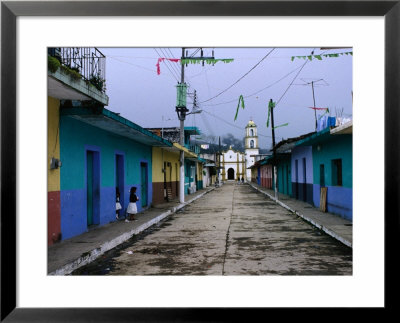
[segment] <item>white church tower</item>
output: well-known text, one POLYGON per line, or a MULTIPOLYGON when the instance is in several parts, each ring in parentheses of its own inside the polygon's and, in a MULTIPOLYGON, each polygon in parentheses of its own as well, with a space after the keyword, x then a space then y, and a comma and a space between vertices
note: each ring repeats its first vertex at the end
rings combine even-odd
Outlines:
POLYGON ((250 157, 253 155, 258 155, 259 153, 258 137, 257 132, 257 127, 255 123, 251 120, 250 120, 245 128, 245 148, 246 170, 246 179, 247 181, 251 181, 251 169, 246 169, 251 166, 255 163, 255 157, 250 157))

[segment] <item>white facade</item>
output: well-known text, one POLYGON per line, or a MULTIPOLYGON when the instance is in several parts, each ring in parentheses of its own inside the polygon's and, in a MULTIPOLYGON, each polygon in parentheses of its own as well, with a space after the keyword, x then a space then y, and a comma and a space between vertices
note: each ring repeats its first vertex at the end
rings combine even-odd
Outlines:
POLYGON ((259 148, 257 131, 257 127, 255 123, 254 123, 251 119, 245 128, 245 147, 246 169, 246 177, 250 182, 251 180, 251 169, 247 169, 255 163, 255 157, 250 157, 253 155, 258 155, 259 153, 259 148))
POLYGON ((221 171, 221 179, 224 181, 229 180, 233 180, 237 181, 237 180, 242 178, 246 179, 245 158, 244 154, 238 151, 233 150, 231 146, 227 151, 222 151, 220 158, 220 165, 223 167, 221 171))
POLYGON ((211 177, 209 169, 209 167, 203 167, 203 187, 207 187, 211 185, 210 183, 211 181, 211 177))

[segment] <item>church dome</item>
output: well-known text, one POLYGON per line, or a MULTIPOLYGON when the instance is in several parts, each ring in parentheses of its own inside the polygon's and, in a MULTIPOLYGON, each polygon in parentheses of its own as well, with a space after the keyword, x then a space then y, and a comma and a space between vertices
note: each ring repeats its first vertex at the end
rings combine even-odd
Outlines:
POLYGON ((250 120, 247 125, 246 128, 251 127, 256 127, 256 125, 253 120, 250 120))

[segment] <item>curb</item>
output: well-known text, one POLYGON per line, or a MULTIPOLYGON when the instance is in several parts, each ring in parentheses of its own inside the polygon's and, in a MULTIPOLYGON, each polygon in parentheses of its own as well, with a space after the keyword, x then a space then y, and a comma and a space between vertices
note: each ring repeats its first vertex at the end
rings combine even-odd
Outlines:
POLYGON ((147 222, 132 230, 128 232, 124 233, 113 239, 104 243, 97 248, 85 253, 77 259, 48 274, 52 276, 59 275, 67 275, 79 268, 92 262, 96 259, 101 255, 110 250, 114 248, 120 244, 128 240, 133 236, 138 234, 150 227, 166 218, 172 214, 173 214, 187 205, 202 197, 206 194, 216 189, 213 186, 210 190, 206 191, 191 199, 184 203, 178 205, 163 213, 147 222))
POLYGON ((276 203, 280 205, 288 210, 293 213, 300 217, 307 222, 324 232, 330 236, 334 238, 348 247, 352 248, 352 243, 349 241, 340 236, 333 231, 316 222, 310 218, 304 215, 293 209, 279 200, 275 199, 275 197, 268 193, 263 191, 257 187, 253 186, 253 184, 249 183, 249 185, 257 191, 267 196, 276 203))

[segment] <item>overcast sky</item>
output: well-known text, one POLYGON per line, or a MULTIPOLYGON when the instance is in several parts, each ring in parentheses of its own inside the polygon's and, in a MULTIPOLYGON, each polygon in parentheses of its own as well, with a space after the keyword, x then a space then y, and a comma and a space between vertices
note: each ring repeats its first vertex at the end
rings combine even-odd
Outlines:
MULTIPOLYGON (((314 81, 315 107, 330 108, 330 115, 335 117, 337 112, 343 113, 344 117, 352 117, 352 55, 341 55, 337 57, 324 57, 320 60, 314 58, 311 60, 291 57, 310 55, 314 49, 314 55, 340 53, 353 51, 349 48, 324 50, 316 48, 203 48, 205 56, 212 56, 212 49, 216 59, 235 59, 229 63, 218 62, 214 65, 189 64, 185 69, 185 81, 189 86, 189 93, 197 92, 197 98, 202 114, 188 115, 184 126, 197 126, 203 134, 210 136, 223 136, 229 133, 242 140, 244 134, 244 127, 251 118, 258 127, 260 148, 270 148, 272 140, 271 135, 271 127, 266 127, 269 99, 278 103, 274 111, 275 126, 289 124, 275 129, 276 141, 301 135, 315 130, 315 121, 314 110, 308 108, 314 106, 312 88, 310 82, 314 81), (234 119, 240 95, 244 97, 244 109, 240 108, 236 122, 234 119)), ((113 111, 143 127, 166 127, 179 126, 179 121, 175 112, 176 98, 176 85, 180 78, 181 68, 180 63, 165 61, 160 63, 160 75, 158 75, 156 65, 159 58, 181 58, 182 48, 98 48, 106 57, 106 82, 109 104, 106 108, 113 111)), ((192 110, 193 98, 188 96, 188 108, 192 110)), ((195 53, 196 49, 189 49, 189 56, 195 53)), ((194 57, 201 56, 199 51, 194 57)), ((324 113, 318 110, 316 115, 324 113)))

